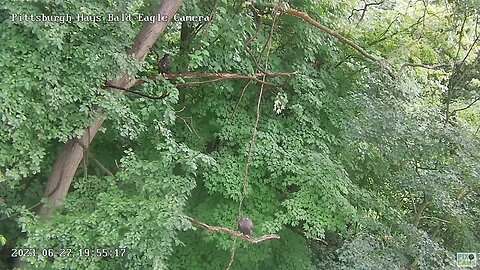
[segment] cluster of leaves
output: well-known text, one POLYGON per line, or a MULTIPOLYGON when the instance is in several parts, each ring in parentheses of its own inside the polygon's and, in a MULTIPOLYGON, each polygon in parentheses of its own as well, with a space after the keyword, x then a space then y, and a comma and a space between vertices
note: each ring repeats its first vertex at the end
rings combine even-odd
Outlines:
MULTIPOLYGON (((177 90, 173 80, 148 80, 139 90, 152 95, 170 94, 164 100, 156 100, 105 91, 102 87, 106 78, 112 78, 116 69, 126 69, 143 76, 156 74, 156 58, 150 55, 142 66, 129 60, 122 52, 142 25, 106 23, 44 24, 11 22, 3 17, 1 35, 6 41, 0 48, 0 111, 0 186, 0 214, 8 216, 18 214, 18 219, 0 223, 0 232, 8 239, 19 239, 11 245, 41 248, 127 248, 126 256, 118 258, 28 258, 29 266, 38 269, 168 269, 224 269, 230 259, 233 239, 227 235, 195 229, 183 216, 188 215, 214 226, 234 227, 238 216, 238 205, 244 195, 241 212, 255 222, 255 236, 277 232, 282 238, 253 245, 238 242, 233 269, 402 269, 409 267, 423 269, 450 269, 454 265, 453 252, 480 250, 478 180, 480 146, 477 137, 478 107, 460 111, 448 121, 448 105, 461 108, 479 93, 472 92, 479 77, 478 57, 465 59, 463 69, 468 71, 455 82, 455 95, 446 93, 453 70, 433 71, 409 69, 393 81, 377 64, 367 62, 354 51, 300 19, 272 9, 269 1, 220 1, 214 4, 207 1, 189 1, 181 10, 181 14, 196 15, 215 14, 215 20, 205 24, 172 22, 157 49, 171 53, 174 72, 254 74, 265 68, 270 72, 298 72, 293 78, 269 78, 260 96, 260 83, 237 80, 217 82, 177 90), (61 210, 48 221, 41 221, 24 207, 38 200, 55 158, 57 145, 79 135, 98 113, 98 105, 108 114, 104 132, 96 137, 61 210), (247 158, 255 128, 256 139, 246 175, 247 158), (20 230, 29 234, 25 241, 17 237, 20 230), (100 169, 91 161, 95 158, 107 168, 100 169), (114 175, 104 176, 106 170, 114 175)), ((351 11, 357 3, 332 1, 290 1, 282 6, 308 12, 315 20, 332 28, 346 27, 342 34, 364 46, 372 54, 385 56, 394 64, 448 62, 467 52, 466 48, 454 45, 454 29, 462 27, 454 5, 419 8, 420 2, 406 8, 416 12, 401 13, 407 1, 385 1, 382 7, 370 7, 363 16, 351 11), (437 16, 431 20, 423 15, 450 10, 448 20, 437 16), (346 26, 359 19, 354 31, 346 26), (385 21, 392 22, 385 30, 385 21)), ((6 5, 0 14, 53 12, 94 14, 148 12, 154 2, 131 1, 120 4, 105 2, 82 4, 67 1, 35 5, 27 3, 6 5)), ((471 33, 472 21, 466 18, 462 32, 471 33)))

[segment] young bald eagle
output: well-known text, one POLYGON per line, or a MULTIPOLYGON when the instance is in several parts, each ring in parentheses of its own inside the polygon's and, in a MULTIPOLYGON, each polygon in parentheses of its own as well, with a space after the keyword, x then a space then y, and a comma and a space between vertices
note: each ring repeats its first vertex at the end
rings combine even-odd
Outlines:
POLYGON ((244 217, 238 220, 237 226, 239 231, 248 236, 251 237, 253 236, 253 222, 248 218, 244 218, 244 217))
POLYGON ((169 57, 169 54, 165 54, 163 58, 160 60, 159 65, 159 70, 162 74, 169 73, 171 69, 171 61, 169 57))

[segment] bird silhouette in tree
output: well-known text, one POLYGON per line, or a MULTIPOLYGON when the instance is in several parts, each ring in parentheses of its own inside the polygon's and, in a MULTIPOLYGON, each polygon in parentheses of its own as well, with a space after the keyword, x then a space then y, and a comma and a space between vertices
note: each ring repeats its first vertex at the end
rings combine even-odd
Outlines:
POLYGON ((237 226, 239 231, 248 236, 251 237, 253 236, 253 224, 252 220, 248 218, 243 217, 238 221, 237 226))
POLYGON ((171 67, 171 61, 169 57, 169 54, 165 54, 163 58, 160 60, 159 65, 159 71, 164 75, 168 73, 170 73, 171 67))

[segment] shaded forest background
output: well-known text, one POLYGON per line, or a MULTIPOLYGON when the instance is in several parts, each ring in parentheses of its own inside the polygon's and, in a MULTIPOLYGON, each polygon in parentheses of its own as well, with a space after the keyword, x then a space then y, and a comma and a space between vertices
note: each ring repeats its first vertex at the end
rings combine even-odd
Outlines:
POLYGON ((390 0, 332 1, 299 0, 281 1, 121 1, 10 1, 0 4, 0 236, 0 269, 143 269, 457 269, 455 255, 459 252, 480 252, 480 106, 480 3, 476 1, 422 1, 390 0), (210 16, 210 21, 194 22, 166 21, 148 25, 142 22, 45 22, 11 21, 12 14, 82 14, 105 17, 109 14, 168 14, 170 19, 175 14, 210 16), (79 249, 127 249, 123 256, 79 256, 79 249), (254 223, 254 239, 234 231, 239 216, 248 216, 254 223), (159 58, 168 53, 173 67, 168 74, 159 74, 159 58), (72 249, 71 256, 41 257, 42 250, 72 249), (36 250, 38 254, 17 260, 11 257, 13 249, 36 250))

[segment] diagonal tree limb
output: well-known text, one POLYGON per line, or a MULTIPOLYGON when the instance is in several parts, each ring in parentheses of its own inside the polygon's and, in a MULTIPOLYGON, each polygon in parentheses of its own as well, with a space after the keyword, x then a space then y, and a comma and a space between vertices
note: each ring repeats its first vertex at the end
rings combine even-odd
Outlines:
MULTIPOLYGON (((225 73, 194 73, 190 72, 184 73, 176 73, 160 74, 156 76, 151 77, 148 79, 154 80, 162 78, 173 79, 179 78, 188 79, 207 79, 205 78, 212 79, 216 78, 227 79, 250 79, 254 80, 263 77, 263 76, 271 78, 276 77, 292 77, 299 72, 295 71, 293 72, 262 72, 254 74, 225 73)), ((134 83, 135 86, 141 84, 146 81, 142 79, 136 79, 134 83)))
MULTIPOLYGON (((299 72, 295 71, 293 72, 263 72, 250 75, 249 74, 229 73, 177 73, 161 74, 148 78, 151 80, 156 80, 161 78, 174 79, 178 78, 189 79, 210 79, 212 80, 199 81, 195 81, 183 83, 179 83, 174 86, 178 87, 185 87, 209 83, 225 80, 232 80, 241 79, 252 80, 264 85, 272 87, 278 87, 281 86, 267 82, 260 78, 266 77, 270 78, 279 77, 285 77, 289 78, 294 76, 299 72)), ((166 97, 166 93, 160 96, 153 96, 128 89, 130 88, 116 86, 110 82, 106 82, 104 88, 114 88, 151 99, 162 99, 166 97)), ((143 79, 135 79, 130 82, 129 86, 132 87, 141 85, 147 81, 143 79)))
MULTIPOLYGON (((38 214, 45 219, 49 219, 57 207, 61 205, 61 202, 67 195, 75 173, 84 155, 84 149, 79 145, 78 140, 87 147, 90 144, 104 121, 106 116, 101 112, 96 120, 86 129, 82 137, 78 139, 73 139, 68 143, 56 162, 52 173, 48 181, 45 189, 44 196, 49 199, 54 207, 47 207, 43 205, 39 207, 38 214)), ((172 18, 182 4, 184 0, 164 0, 159 8, 156 10, 155 15, 159 14, 168 16, 168 20, 146 24, 135 40, 131 50, 127 53, 134 55, 140 61, 144 59, 160 35, 166 28, 172 18)), ((110 81, 109 84, 118 87, 129 89, 135 81, 131 79, 126 71, 121 71, 119 79, 110 81)))
POLYGON ((277 4, 266 4, 265 6, 270 7, 276 9, 285 13, 299 18, 305 21, 326 33, 336 38, 342 43, 348 45, 357 51, 362 55, 368 59, 372 61, 376 62, 384 68, 385 68, 389 75, 393 78, 395 78, 395 75, 392 69, 390 64, 384 59, 370 54, 361 47, 351 40, 343 36, 337 31, 335 31, 322 24, 318 22, 312 18, 306 13, 295 9, 287 8, 282 8, 277 4))
POLYGON ((197 226, 209 231, 216 232, 220 232, 228 234, 237 238, 245 240, 253 244, 255 244, 268 240, 280 239, 280 235, 274 234, 264 235, 260 237, 250 237, 238 231, 229 228, 217 226, 212 226, 194 219, 194 218, 187 216, 185 216, 185 218, 197 226))

